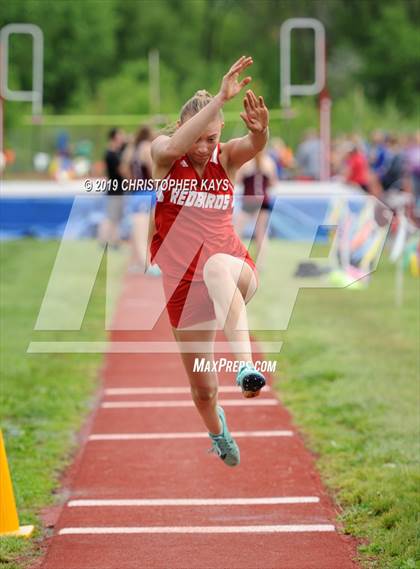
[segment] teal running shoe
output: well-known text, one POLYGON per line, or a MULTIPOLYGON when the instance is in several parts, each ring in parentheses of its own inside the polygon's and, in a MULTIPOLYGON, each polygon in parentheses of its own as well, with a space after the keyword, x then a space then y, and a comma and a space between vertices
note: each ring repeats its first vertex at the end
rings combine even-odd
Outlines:
POLYGON ((224 461, 226 465, 233 467, 239 465, 240 461, 240 453, 239 448, 228 429, 223 408, 221 406, 217 406, 217 412, 222 424, 222 433, 219 435, 215 435, 209 432, 209 435, 212 440, 212 448, 207 452, 211 453, 213 452, 216 454, 224 461))
POLYGON ((236 385, 240 386, 245 397, 253 397, 265 386, 266 382, 264 375, 257 371, 252 363, 246 363, 240 368, 236 378, 236 385))

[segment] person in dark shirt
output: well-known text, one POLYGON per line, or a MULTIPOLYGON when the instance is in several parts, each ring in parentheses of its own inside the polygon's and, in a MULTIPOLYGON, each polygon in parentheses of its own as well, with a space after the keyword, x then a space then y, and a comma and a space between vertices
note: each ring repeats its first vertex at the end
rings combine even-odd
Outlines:
MULTIPOLYGON (((128 269, 130 273, 145 273, 152 276, 158 276, 160 271, 157 265, 150 265, 148 261, 149 249, 149 243, 154 232, 154 217, 156 198, 154 189, 147 190, 143 188, 126 191, 128 203, 128 210, 131 220, 132 263, 128 269)), ((124 178, 134 181, 151 181, 152 173, 151 144, 155 136, 151 128, 147 125, 141 125, 133 139, 126 147, 122 156, 120 171, 124 178)), ((137 184, 137 188, 143 187, 137 184)))
POLYGON ((247 224, 251 221, 253 228, 253 237, 255 240, 256 249, 255 253, 259 270, 263 271, 266 254, 266 247, 268 239, 267 230, 272 206, 272 202, 270 198, 270 190, 277 182, 276 168, 275 163, 269 154, 263 150, 255 155, 254 159, 244 164, 237 174, 236 182, 243 185, 242 209, 237 216, 236 225, 238 234, 241 236, 247 224))
POLYGON ((113 128, 108 135, 108 144, 104 158, 109 182, 107 186, 106 207, 105 218, 99 230, 99 241, 104 244, 108 243, 110 246, 115 248, 119 246, 119 228, 123 215, 124 204, 123 199, 122 177, 120 171, 120 166, 122 154, 125 146, 125 134, 121 129, 113 128))
POLYGON ((407 175, 406 170, 405 158, 401 148, 399 138, 394 135, 389 135, 387 141, 388 159, 385 165, 383 174, 381 177, 381 182, 385 193, 392 189, 397 191, 405 189, 407 175))

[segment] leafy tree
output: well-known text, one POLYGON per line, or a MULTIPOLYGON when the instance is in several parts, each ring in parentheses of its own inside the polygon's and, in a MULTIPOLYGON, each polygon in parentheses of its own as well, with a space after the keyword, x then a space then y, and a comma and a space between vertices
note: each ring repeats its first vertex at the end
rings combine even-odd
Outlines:
MULTIPOLYGON (((1 0, 0 19, 0 28, 8 23, 29 22, 39 25, 44 34, 44 84, 45 102, 50 105, 57 111, 64 111, 69 103, 73 94, 79 89, 86 89, 93 93, 98 80, 111 74, 115 60, 115 47, 116 43, 115 32, 116 22, 114 1, 95 1, 80 2, 68 0, 19 0, 15 2, 1 0)), ((13 65, 17 70, 17 74, 19 85, 29 85, 32 71, 32 50, 28 48, 27 42, 22 42, 23 38, 13 37, 13 65)))
MULTIPOLYGON (((418 100, 419 82, 420 32, 419 28, 420 4, 417 0, 260 0, 16 0, 0 0, 0 27, 11 22, 33 22, 43 29, 45 40, 45 103, 55 112, 72 112, 87 108, 109 109, 108 99, 113 99, 114 112, 129 112, 122 109, 148 110, 148 75, 147 58, 151 49, 158 49, 160 54, 162 107, 173 112, 198 89, 206 88, 214 92, 218 87, 221 75, 233 60, 243 54, 252 54, 255 63, 251 71, 254 86, 263 93, 270 107, 278 107, 280 74, 279 33, 281 24, 289 17, 314 17, 323 21, 327 32, 330 91, 339 98, 362 85, 369 98, 381 104, 392 98, 404 109, 412 112, 418 100)), ((313 75, 313 36, 311 32, 298 31, 293 35, 292 64, 292 81, 297 82, 310 82, 313 75)), ((14 37, 12 81, 15 87, 30 88, 31 68, 31 51, 29 41, 14 37)))
POLYGON ((369 30, 369 42, 366 48, 366 54, 363 72, 361 76, 362 82, 366 87, 367 96, 372 96, 378 100, 395 99, 403 109, 413 109, 419 101, 420 85, 420 31, 418 26, 409 19, 409 15, 405 5, 400 3, 385 6, 381 15, 377 20, 373 22, 369 30))

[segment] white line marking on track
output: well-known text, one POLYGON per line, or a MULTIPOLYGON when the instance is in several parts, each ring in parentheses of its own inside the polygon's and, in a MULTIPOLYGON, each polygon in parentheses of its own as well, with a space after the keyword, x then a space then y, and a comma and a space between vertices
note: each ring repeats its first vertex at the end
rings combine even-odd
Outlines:
MULTIPOLYGON (((27 353, 140 353, 149 354, 153 353, 162 354, 178 354, 181 350, 185 353, 231 353, 231 351, 245 351, 248 347, 245 342, 215 342, 210 346, 210 342, 184 342, 178 343, 174 341, 150 341, 141 342, 131 341, 115 341, 111 342, 103 341, 31 341, 28 346, 27 353)), ((279 353, 282 347, 283 342, 269 342, 263 341, 258 344, 259 352, 268 354, 279 353)))
MULTIPOLYGON (((191 392, 190 387, 125 387, 123 388, 107 388, 104 392, 105 396, 134 395, 166 394, 190 394, 191 392)), ((218 386, 218 393, 240 393, 240 388, 237 386, 218 386)), ((265 392, 270 391, 270 387, 266 386, 260 391, 265 392)))
POLYGON ((282 533, 305 532, 335 532, 335 526, 327 524, 308 525, 303 524, 299 525, 268 525, 246 526, 204 526, 168 527, 164 526, 146 527, 100 527, 64 528, 59 531, 59 535, 83 535, 94 534, 98 535, 105 534, 140 534, 163 533, 169 533, 192 534, 197 533, 208 534, 239 533, 282 533))
MULTIPOLYGON (((190 407, 196 406, 192 400, 171 400, 167 401, 131 401, 103 402, 100 407, 110 409, 123 408, 127 409, 130 408, 167 408, 190 407)), ((267 398, 258 399, 254 398, 249 399, 228 399, 219 401, 220 405, 227 406, 272 406, 279 405, 279 401, 275 399, 267 398)))
POLYGON ((313 503, 319 503, 320 498, 311 496, 307 497, 277 497, 255 498, 236 498, 214 499, 101 499, 97 500, 91 499, 70 500, 67 505, 69 507, 140 507, 145 506, 149 507, 162 506, 203 506, 258 505, 304 504, 313 503))
MULTIPOLYGON (((109 434, 93 434, 88 437, 88 441, 101 441, 134 440, 184 439, 199 438, 208 438, 208 433, 200 432, 187 432, 185 433, 131 433, 109 434)), ((238 438, 241 437, 290 437, 294 435, 293 431, 287 430, 274 430, 272 431, 233 431, 231 435, 238 438)))

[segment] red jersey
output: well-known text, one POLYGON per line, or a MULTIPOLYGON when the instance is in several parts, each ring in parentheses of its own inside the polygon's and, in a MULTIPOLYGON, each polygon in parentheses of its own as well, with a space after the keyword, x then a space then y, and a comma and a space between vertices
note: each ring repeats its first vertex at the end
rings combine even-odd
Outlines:
POLYGON ((203 280, 202 271, 205 263, 209 257, 217 253, 225 253, 247 261, 253 268, 255 266, 245 247, 235 232, 232 221, 233 205, 233 185, 219 161, 220 145, 217 145, 201 177, 197 173, 186 155, 175 161, 165 179, 161 182, 157 192, 157 202, 155 212, 156 231, 151 242, 151 261, 158 264, 164 275, 186 280, 203 280))
POLYGON ((349 171, 347 177, 348 182, 360 185, 368 185, 369 181, 369 165, 367 160, 363 153, 359 151, 350 154, 347 160, 347 166, 349 171))

